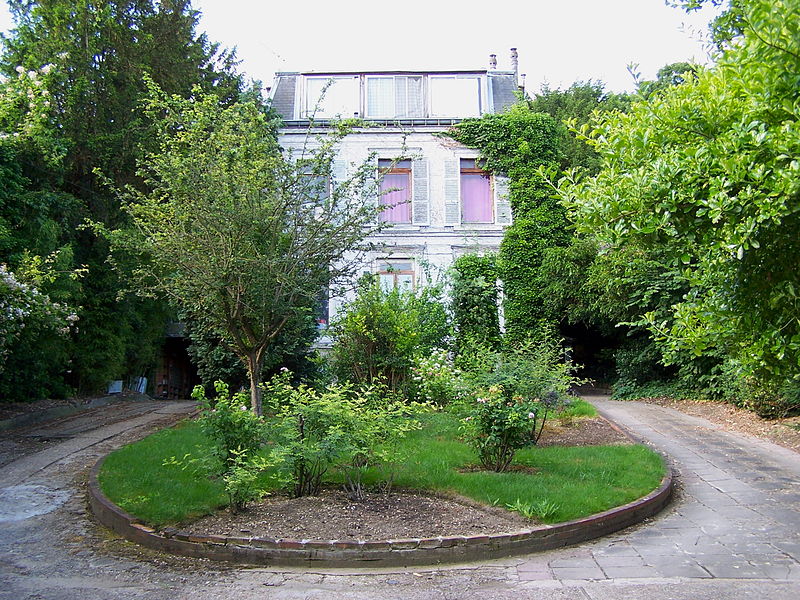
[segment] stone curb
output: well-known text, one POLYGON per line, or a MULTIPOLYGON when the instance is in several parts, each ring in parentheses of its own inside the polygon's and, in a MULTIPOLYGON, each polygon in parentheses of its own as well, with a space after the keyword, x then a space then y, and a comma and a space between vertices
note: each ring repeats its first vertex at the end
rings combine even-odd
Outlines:
POLYGON ((625 505, 587 517, 550 526, 539 526, 528 530, 490 535, 433 537, 375 541, 284 539, 195 535, 168 526, 158 531, 144 524, 111 502, 102 492, 97 478, 106 457, 102 457, 92 469, 89 478, 89 500, 92 511, 101 523, 129 540, 150 548, 179 555, 243 564, 268 566, 339 567, 399 567, 484 560, 543 551, 585 542, 639 523, 661 511, 670 501, 673 488, 671 467, 665 462, 666 473, 659 487, 644 497, 625 505))

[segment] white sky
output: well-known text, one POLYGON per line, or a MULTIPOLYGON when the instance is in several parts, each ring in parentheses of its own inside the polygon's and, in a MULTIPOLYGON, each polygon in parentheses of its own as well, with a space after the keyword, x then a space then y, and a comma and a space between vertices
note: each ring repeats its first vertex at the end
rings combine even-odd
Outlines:
MULTIPOLYGON (((410 0, 391 2, 356 0, 193 0, 193 5, 202 11, 201 27, 211 39, 228 47, 237 46, 243 72, 269 86, 275 71, 477 69, 487 68, 489 53, 498 54, 498 69, 510 69, 509 48, 518 47, 521 73, 525 73, 528 91, 537 91, 543 81, 554 87, 566 87, 576 80, 600 79, 613 91, 631 90, 634 84, 626 68, 629 63, 637 63, 644 78, 653 78, 657 70, 665 64, 686 60, 707 61, 701 37, 712 14, 710 10, 690 15, 665 5, 664 0, 410 0)), ((0 6, 0 30, 5 31, 12 26, 4 1, 0 6)))

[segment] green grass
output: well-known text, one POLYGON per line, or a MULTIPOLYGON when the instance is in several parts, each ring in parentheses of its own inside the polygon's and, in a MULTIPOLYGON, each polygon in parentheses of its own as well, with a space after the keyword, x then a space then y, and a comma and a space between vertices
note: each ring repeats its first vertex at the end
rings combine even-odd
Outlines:
POLYGON ((176 427, 161 431, 133 444, 124 447, 108 455, 99 475, 99 483, 106 496, 126 511, 148 523, 158 525, 183 522, 209 513, 228 502, 222 482, 198 475, 195 469, 163 464, 170 457, 182 458, 187 453, 200 457, 208 454, 209 442, 196 423, 185 422, 176 427))
MULTIPOLYGON (((395 470, 395 486, 460 494, 484 503, 516 508, 521 513, 548 523, 555 523, 590 515, 634 500, 650 492, 659 484, 664 473, 664 465, 659 455, 642 446, 626 445, 575 447, 533 447, 518 452, 514 462, 531 470, 500 473, 463 469, 477 463, 475 452, 458 440, 458 420, 448 413, 433 413, 424 416, 424 427, 405 438, 402 449, 406 459, 395 470)), ((181 457, 188 452, 201 456, 208 443, 193 422, 178 428, 164 431, 112 453, 105 463, 100 479, 103 490, 110 499, 138 518, 155 525, 180 522, 208 512, 227 503, 222 486, 173 465, 163 466, 164 459, 174 456, 181 457)), ((378 473, 368 473, 366 483, 377 482, 378 473)))
POLYGON ((596 417, 598 413, 595 407, 582 399, 576 398, 570 405, 557 412, 554 416, 557 418, 582 417, 596 417))

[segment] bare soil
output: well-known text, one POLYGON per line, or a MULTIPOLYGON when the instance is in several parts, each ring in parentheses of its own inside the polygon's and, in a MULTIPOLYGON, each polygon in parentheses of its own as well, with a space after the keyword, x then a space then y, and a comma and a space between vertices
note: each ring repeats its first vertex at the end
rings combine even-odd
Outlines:
POLYGON ((741 433, 765 440, 800 453, 800 416, 770 420, 764 419, 752 412, 732 405, 728 403, 707 401, 677 400, 670 398, 650 398, 643 401, 674 409, 689 415, 700 417, 712 422, 726 430, 741 433))
MULTIPOLYGON (((533 522, 505 508, 486 506, 465 498, 457 497, 448 498, 404 490, 382 493, 370 493, 364 501, 351 501, 340 489, 327 489, 319 496, 292 499, 284 496, 271 496, 236 515, 224 510, 196 521, 184 528, 193 533, 253 537, 335 540, 376 540, 431 537, 453 535, 484 535, 515 531, 531 527, 533 522)), ((563 423, 556 421, 548 423, 539 445, 591 445, 630 443, 629 439, 602 418, 582 418, 563 423)))

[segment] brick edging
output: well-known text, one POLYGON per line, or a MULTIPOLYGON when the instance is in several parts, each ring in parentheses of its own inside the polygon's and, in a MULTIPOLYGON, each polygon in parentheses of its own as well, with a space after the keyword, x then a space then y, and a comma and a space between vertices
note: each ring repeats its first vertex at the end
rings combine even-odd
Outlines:
POLYGON ((429 565, 489 559, 548 550, 588 541, 638 523, 656 514, 670 502, 674 479, 669 465, 665 464, 666 473, 658 488, 636 501, 587 517, 550 526, 542 526, 510 533, 487 535, 399 539, 378 541, 282 539, 191 534, 171 527, 156 530, 142 523, 109 500, 101 490, 98 478, 105 456, 92 467, 88 481, 89 500, 92 511, 101 523, 129 540, 150 548, 179 555, 243 564, 282 566, 352 567, 429 565))

